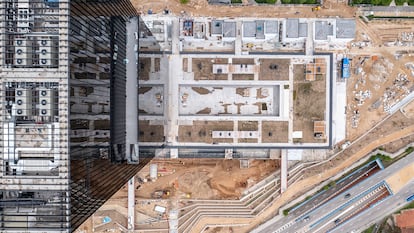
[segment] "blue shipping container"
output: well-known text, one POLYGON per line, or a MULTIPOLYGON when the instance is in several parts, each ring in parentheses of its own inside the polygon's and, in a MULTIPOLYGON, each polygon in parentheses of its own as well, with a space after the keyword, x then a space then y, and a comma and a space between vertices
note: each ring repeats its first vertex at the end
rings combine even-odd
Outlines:
POLYGON ((342 78, 349 78, 350 76, 350 64, 348 58, 343 58, 342 63, 342 78))

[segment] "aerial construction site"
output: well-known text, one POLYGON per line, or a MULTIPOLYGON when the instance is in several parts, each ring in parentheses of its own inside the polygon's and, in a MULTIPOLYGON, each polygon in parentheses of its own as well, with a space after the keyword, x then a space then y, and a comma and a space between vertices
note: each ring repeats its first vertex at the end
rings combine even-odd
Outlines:
MULTIPOLYGON (((356 223, 356 217, 369 213, 377 206, 396 200, 392 205, 399 207, 413 177, 407 173, 413 161, 412 145, 414 137, 414 63, 412 59, 414 42, 414 28, 412 8, 380 8, 364 6, 351 6, 345 1, 325 1, 320 5, 302 5, 258 4, 251 0, 232 5, 212 4, 205 0, 171 1, 155 0, 131 0, 140 15, 138 39, 138 137, 140 153, 154 153, 155 158, 132 178, 82 225, 75 232, 328 232, 342 232, 353 227, 360 232, 379 221, 379 217, 356 223), (390 157, 393 162, 389 164, 377 154, 390 157)), ((384 208, 384 217, 394 210, 384 208)))

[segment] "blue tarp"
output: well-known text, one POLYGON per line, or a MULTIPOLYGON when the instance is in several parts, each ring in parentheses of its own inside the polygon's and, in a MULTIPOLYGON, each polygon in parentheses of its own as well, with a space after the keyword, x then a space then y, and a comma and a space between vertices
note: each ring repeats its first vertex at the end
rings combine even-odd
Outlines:
POLYGON ((106 215, 103 219, 103 223, 107 223, 111 222, 111 218, 107 216, 106 215))
POLYGON ((350 76, 350 66, 348 58, 343 58, 342 63, 342 78, 349 78, 350 76))

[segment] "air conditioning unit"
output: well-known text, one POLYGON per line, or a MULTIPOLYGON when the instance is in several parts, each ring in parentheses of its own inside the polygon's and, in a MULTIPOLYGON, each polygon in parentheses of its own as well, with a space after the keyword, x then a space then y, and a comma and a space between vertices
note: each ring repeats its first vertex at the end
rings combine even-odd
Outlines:
POLYGON ((39 50, 39 65, 42 66, 56 66, 58 61, 57 50, 57 45, 55 45, 56 42, 50 38, 45 39, 43 38, 38 40, 39 50))
POLYGON ((17 32, 23 33, 27 33, 31 32, 31 28, 33 23, 33 16, 32 11, 30 8, 29 1, 19 1, 18 6, 16 13, 17 32))
POLYGON ((14 64, 17 66, 21 66, 32 65, 32 44, 28 41, 26 39, 18 38, 15 41, 15 55, 14 64))
POLYGON ((41 88, 42 89, 38 89, 39 93, 39 115, 42 116, 54 116, 55 91, 51 89, 41 88))
POLYGON ((32 96, 31 89, 25 89, 19 88, 15 90, 15 102, 16 110, 15 112, 16 116, 31 116, 32 114, 32 96))

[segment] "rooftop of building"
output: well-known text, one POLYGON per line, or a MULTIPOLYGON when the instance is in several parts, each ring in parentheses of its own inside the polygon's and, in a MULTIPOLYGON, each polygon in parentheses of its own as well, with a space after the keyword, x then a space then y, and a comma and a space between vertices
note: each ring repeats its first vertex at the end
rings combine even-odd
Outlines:
POLYGON ((407 210, 402 210, 400 214, 396 214, 395 217, 396 225, 402 229, 409 229, 412 231, 414 231, 414 209, 409 209, 407 210))

